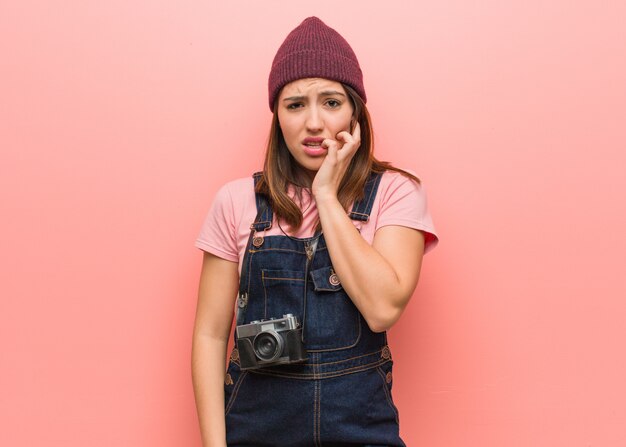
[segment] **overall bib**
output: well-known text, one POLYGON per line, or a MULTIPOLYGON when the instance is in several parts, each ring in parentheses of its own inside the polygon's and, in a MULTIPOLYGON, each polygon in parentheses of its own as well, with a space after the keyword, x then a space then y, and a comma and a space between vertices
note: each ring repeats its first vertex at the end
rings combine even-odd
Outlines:
MULTIPOLYGON (((238 305, 238 325, 261 319, 280 318, 289 312, 300 319, 307 360, 303 363, 271 366, 252 370, 241 370, 238 349, 232 351, 225 381, 225 405, 227 440, 228 446, 405 446, 399 435, 398 414, 391 397, 392 379, 392 360, 385 333, 373 333, 342 287, 334 272, 323 235, 318 236, 316 250, 311 254, 314 238, 295 238, 287 236, 263 236, 263 232, 272 225, 273 213, 264 196, 256 194, 258 215, 251 227, 252 232, 243 262, 238 305)), ((366 184, 364 198, 354 204, 350 217, 354 220, 368 221, 381 176, 373 173, 366 184)))

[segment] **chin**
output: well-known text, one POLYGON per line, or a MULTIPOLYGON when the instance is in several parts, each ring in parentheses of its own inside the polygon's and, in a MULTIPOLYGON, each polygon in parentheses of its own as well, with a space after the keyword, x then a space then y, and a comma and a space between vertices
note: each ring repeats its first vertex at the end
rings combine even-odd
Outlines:
POLYGON ((301 161, 297 160, 295 160, 298 165, 304 169, 308 171, 318 171, 320 168, 323 162, 323 158, 319 158, 315 159, 306 159, 301 161))
POLYGON ((303 167, 306 171, 311 172, 314 174, 318 172, 321 166, 321 163, 317 163, 315 164, 311 164, 303 165, 303 167))

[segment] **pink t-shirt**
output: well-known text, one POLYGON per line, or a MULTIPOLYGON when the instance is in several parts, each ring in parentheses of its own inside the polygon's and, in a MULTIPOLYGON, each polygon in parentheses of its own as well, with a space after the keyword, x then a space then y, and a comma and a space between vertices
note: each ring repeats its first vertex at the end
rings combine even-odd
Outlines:
MULTIPOLYGON (((240 270, 250 232, 250 227, 257 214, 255 199, 253 178, 250 176, 227 183, 218 191, 195 244, 199 248, 224 259, 239 263, 240 270)), ((368 222, 352 221, 367 242, 372 244, 377 229, 389 225, 398 225, 421 230, 425 236, 425 252, 429 251, 437 245, 438 239, 427 206, 426 194, 423 186, 417 184, 401 174, 388 170, 382 177, 368 222)), ((293 237, 304 238, 313 236, 317 217, 316 205, 307 189, 302 196, 303 224, 296 232, 282 221, 277 225, 275 214, 272 227, 264 232, 264 236, 283 235, 283 231, 293 237)))

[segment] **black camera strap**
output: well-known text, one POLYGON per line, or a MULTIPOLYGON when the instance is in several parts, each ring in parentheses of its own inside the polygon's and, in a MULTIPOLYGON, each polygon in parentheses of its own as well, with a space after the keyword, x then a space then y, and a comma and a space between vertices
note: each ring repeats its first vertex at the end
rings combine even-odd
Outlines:
MULTIPOLYGON (((245 315, 248 303, 248 290, 247 292, 249 258, 251 251, 255 246, 254 244, 256 229, 254 222, 250 227, 251 229, 250 234, 246 245, 246 249, 242 263, 242 269, 240 275, 240 279, 239 290, 237 299, 236 320, 236 325, 242 325, 245 320, 245 315)), ((255 223, 260 220, 268 207, 268 204, 266 200, 260 200, 258 204, 258 212, 255 219, 255 223)))
POLYGON ((307 260, 305 268, 305 272, 303 294, 303 304, 302 327, 301 337, 303 344, 304 342, 305 327, 306 317, 307 302, 308 288, 308 279, 312 263, 316 253, 320 236, 321 236, 321 231, 317 230, 311 240, 305 241, 305 249, 307 260))

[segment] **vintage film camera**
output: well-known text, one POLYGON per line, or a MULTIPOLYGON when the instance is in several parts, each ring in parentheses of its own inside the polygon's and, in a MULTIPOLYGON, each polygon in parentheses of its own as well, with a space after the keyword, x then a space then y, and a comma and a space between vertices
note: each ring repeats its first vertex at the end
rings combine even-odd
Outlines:
POLYGON ((240 359, 240 366, 242 370, 259 368, 276 365, 302 362, 306 360, 306 353, 302 341, 302 330, 297 318, 290 314, 285 314, 282 318, 256 321, 236 327, 236 341, 240 359))

